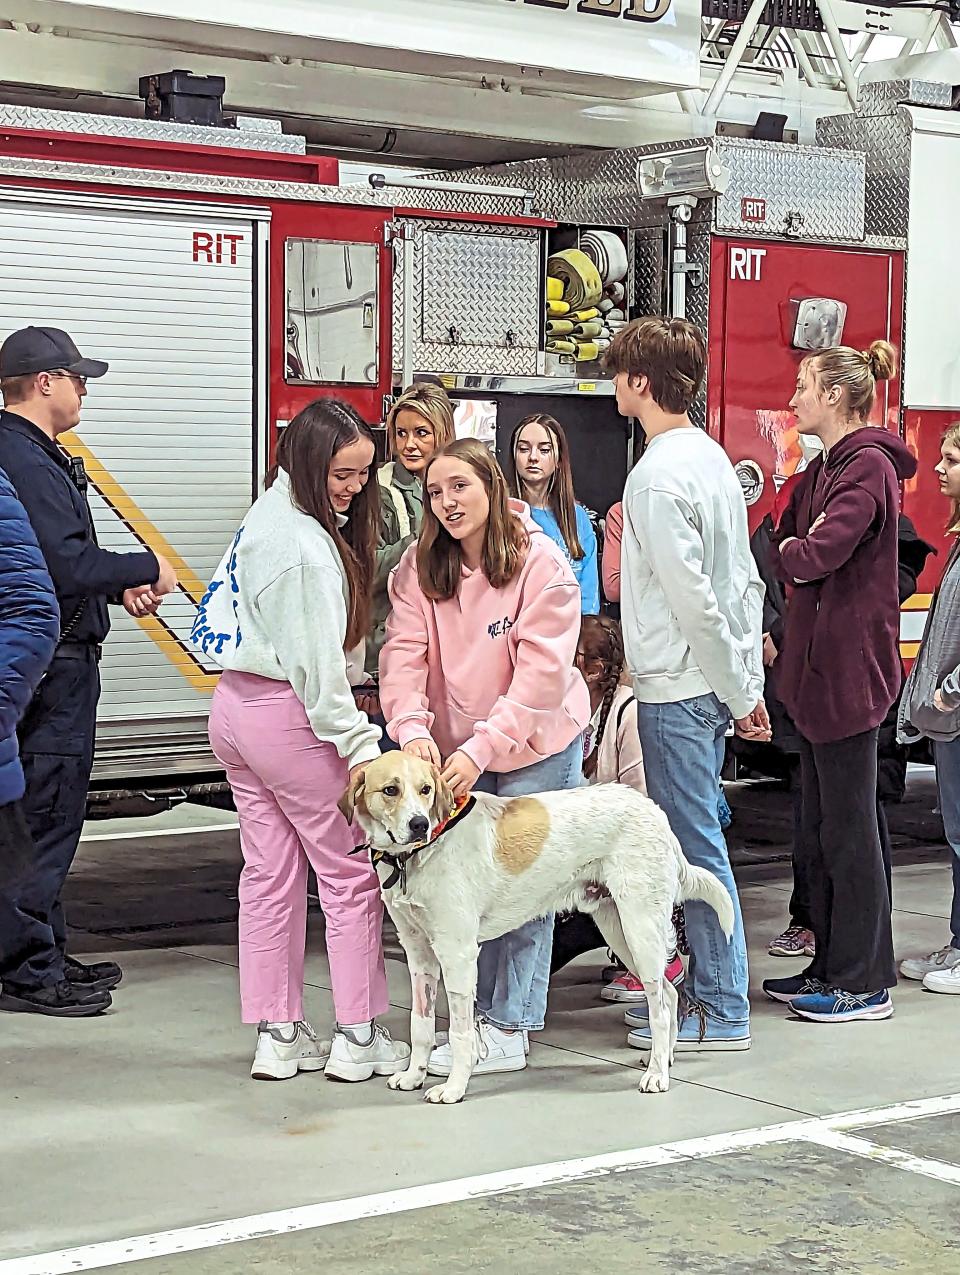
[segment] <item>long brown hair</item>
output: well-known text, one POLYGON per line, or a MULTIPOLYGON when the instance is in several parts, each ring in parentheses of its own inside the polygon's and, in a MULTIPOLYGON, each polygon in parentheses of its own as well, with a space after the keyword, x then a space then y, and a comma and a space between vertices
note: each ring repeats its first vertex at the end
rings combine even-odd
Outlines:
POLYGON ((393 404, 386 418, 386 428, 388 445, 391 456, 396 456, 396 418, 403 411, 411 411, 419 415, 433 431, 435 450, 444 447, 455 439, 453 406, 444 388, 431 382, 421 382, 405 390, 393 404))
POLYGON ((367 635, 369 628, 370 597, 379 527, 379 495, 377 483, 368 481, 351 503, 348 521, 340 528, 328 492, 328 475, 336 452, 364 437, 374 444, 372 430, 354 408, 343 400, 324 398, 315 401, 302 410, 281 433, 276 453, 276 462, 265 477, 265 488, 272 487, 281 468, 288 475, 293 503, 300 511, 316 520, 333 539, 346 572, 349 588, 348 616, 345 649, 352 649, 367 635))
POLYGON ((620 628, 611 618, 600 616, 586 615, 582 617, 578 654, 584 667, 594 663, 601 664, 603 670, 598 684, 602 692, 600 717, 597 732, 590 755, 584 760, 583 770, 584 776, 591 779, 596 772, 599 758, 599 749, 612 707, 614 698, 622 677, 625 659, 624 647, 620 628))
POLYGON ((527 416, 518 423, 511 436, 510 459, 512 468, 510 484, 512 494, 519 499, 526 499, 523 482, 517 469, 516 452, 521 433, 527 425, 539 424, 553 437, 556 454, 556 467, 547 489, 547 503, 556 520, 570 556, 575 560, 582 560, 585 555, 577 531, 575 498, 569 447, 565 432, 559 422, 552 415, 537 413, 527 416))
MULTIPOLYGON (((960 451, 960 420, 950 424, 944 433, 942 439, 942 446, 948 446, 960 451)), ((960 535, 960 500, 952 500, 951 513, 945 530, 947 534, 960 535)))
POLYGON ((522 523, 509 507, 509 491, 505 477, 495 458, 486 446, 474 439, 461 439, 453 442, 433 454, 424 472, 423 481, 425 494, 422 525, 416 556, 419 582, 423 593, 433 601, 448 600, 456 595, 461 580, 462 554, 459 542, 452 537, 434 513, 427 490, 431 468, 440 457, 461 460, 473 470, 485 487, 490 507, 483 544, 481 562, 483 574, 494 589, 502 588, 516 577, 523 564, 529 541, 522 523))

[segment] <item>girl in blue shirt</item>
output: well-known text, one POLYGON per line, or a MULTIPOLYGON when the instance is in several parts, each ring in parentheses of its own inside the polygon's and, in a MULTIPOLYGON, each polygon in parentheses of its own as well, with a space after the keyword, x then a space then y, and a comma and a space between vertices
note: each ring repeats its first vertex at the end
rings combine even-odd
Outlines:
POLYGON ((599 614, 600 606, 596 536, 586 510, 575 501, 568 443, 562 427, 556 419, 547 414, 533 414, 520 421, 511 437, 512 483, 513 495, 529 504, 532 517, 563 551, 567 557, 581 590, 581 610, 583 614, 599 614))

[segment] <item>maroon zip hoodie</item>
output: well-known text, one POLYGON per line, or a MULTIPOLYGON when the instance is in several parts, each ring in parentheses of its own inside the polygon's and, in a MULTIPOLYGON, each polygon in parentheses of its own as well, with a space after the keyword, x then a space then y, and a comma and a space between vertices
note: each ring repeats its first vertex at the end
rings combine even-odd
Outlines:
POLYGON ((882 428, 866 426, 847 435, 811 465, 795 488, 777 533, 781 549, 778 572, 791 589, 785 624, 784 647, 774 667, 780 696, 802 734, 812 743, 826 743, 854 736, 880 725, 899 692, 902 676, 899 653, 898 526, 901 482, 916 473, 917 461, 901 439, 882 428), (825 521, 811 534, 810 528, 821 512, 825 521))

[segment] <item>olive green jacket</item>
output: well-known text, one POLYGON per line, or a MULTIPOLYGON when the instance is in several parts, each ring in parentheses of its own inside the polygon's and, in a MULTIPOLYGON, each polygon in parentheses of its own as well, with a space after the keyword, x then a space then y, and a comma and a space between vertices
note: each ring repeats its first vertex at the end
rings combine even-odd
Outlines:
POLYGON ((376 677, 379 657, 385 638, 385 628, 390 609, 388 583, 390 573, 398 564, 407 547, 415 541, 419 532, 423 514, 423 493, 420 478, 410 474, 399 462, 389 462, 380 468, 377 475, 380 486, 381 522, 379 545, 377 550, 371 614, 371 630, 367 645, 365 667, 369 675, 376 677))

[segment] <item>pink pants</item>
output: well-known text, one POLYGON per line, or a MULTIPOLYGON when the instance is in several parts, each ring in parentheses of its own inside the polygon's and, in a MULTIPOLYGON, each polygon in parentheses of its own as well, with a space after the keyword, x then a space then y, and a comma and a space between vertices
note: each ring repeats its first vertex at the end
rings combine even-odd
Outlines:
POLYGON ((326 942, 337 1022, 363 1023, 385 1012, 388 1004, 381 934, 382 904, 377 877, 366 854, 349 857, 356 839, 337 805, 347 783, 348 768, 332 744, 318 741, 290 684, 241 673, 225 672, 213 696, 209 725, 212 748, 226 770, 238 811, 244 864, 239 885, 239 958, 243 1022, 302 1020, 308 862, 316 872, 326 925, 326 942))

